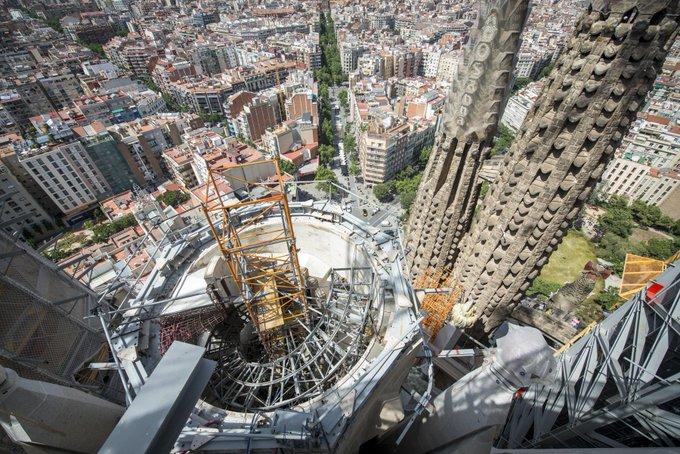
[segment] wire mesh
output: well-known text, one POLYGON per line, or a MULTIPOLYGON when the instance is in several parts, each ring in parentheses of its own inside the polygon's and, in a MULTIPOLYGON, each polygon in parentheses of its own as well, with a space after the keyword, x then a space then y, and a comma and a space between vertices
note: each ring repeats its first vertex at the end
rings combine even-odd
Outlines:
POLYGON ((94 302, 94 295, 79 283, 72 280, 54 265, 29 248, 18 244, 5 234, 0 234, 0 354, 3 364, 14 369, 23 376, 62 383, 72 383, 75 372, 100 349, 103 339, 97 331, 82 319, 88 314, 94 302))

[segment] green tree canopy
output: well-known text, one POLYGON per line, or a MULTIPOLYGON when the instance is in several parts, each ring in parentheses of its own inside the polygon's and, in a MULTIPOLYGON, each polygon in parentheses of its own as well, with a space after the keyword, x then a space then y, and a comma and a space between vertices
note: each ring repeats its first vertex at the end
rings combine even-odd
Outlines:
POLYGON ((355 152, 356 150, 356 140, 354 135, 350 133, 346 133, 343 139, 343 143, 345 151, 347 154, 351 154, 355 152))
POLYGON ((295 175, 298 171, 298 167, 292 162, 286 159, 283 159, 279 158, 278 160, 281 171, 291 175, 295 175))
POLYGON ((361 174, 361 168, 358 162, 354 161, 351 161, 348 169, 351 174, 356 176, 357 175, 361 174))
POLYGON ((389 182, 375 184, 373 187, 373 194, 379 201, 383 202, 387 202, 393 199, 393 193, 394 185, 388 181, 389 182))
POLYGON ((541 70, 538 76, 538 79, 541 79, 549 75, 554 67, 554 63, 550 63, 541 70))
POLYGON ((629 201, 627 197, 623 196, 612 195, 609 199, 606 204, 607 207, 614 208, 618 208, 625 209, 629 207, 629 201))
POLYGON ((331 119, 327 118, 322 121, 321 134, 322 132, 322 142, 325 144, 329 144, 333 142, 334 131, 331 119))
POLYGON ((598 256, 613 264, 613 268, 618 274, 622 273, 625 256, 630 247, 629 241, 611 232, 606 232, 598 242, 596 251, 598 256))
POLYGON ((645 242, 642 242, 635 244, 633 250, 636 254, 645 256, 660 260, 665 260, 669 258, 680 249, 680 239, 674 239, 652 238, 645 242))
POLYGON ((330 183, 337 183, 337 178, 334 172, 329 168, 325 166, 321 165, 318 169, 315 176, 315 180, 318 181, 317 188, 323 191, 332 193, 335 191, 335 187, 330 183))
POLYGON ((501 124, 496 135, 493 146, 490 152, 490 156, 495 156, 503 152, 503 151, 511 146, 515 138, 515 136, 510 129, 506 126, 501 124))
POLYGON ((553 293, 558 291, 561 287, 561 284, 550 281, 545 280, 538 276, 533 282, 531 286, 527 289, 526 294, 528 296, 536 296, 540 299, 546 301, 553 293))
POLYGON ((422 149, 419 155, 419 157, 418 164, 421 170, 424 170, 426 166, 433 148, 430 146, 431 147, 426 147, 422 149))
POLYGON ((156 200, 165 206, 169 206, 176 207, 188 201, 190 199, 190 195, 180 190, 174 190, 172 191, 167 191, 158 196, 156 200))
POLYGON ((632 214, 628 208, 610 207, 598 218, 598 226, 606 233, 612 233, 623 238, 628 238, 632 233, 634 226, 632 214))
POLYGON ((335 148, 330 145, 320 145, 318 149, 320 160, 322 164, 328 166, 332 163, 333 157, 335 153, 335 148))
POLYGON ((594 298, 594 302, 606 310, 611 310, 621 299, 616 288, 611 287, 606 290, 601 292, 594 298))
POLYGON ((113 235, 129 227, 135 226, 137 225, 137 221, 131 213, 113 221, 105 222, 94 226, 92 230, 94 235, 90 238, 92 243, 98 243, 106 241, 113 235))
POLYGON ((347 90, 343 89, 338 94, 338 98, 343 109, 347 110, 349 106, 348 99, 348 94, 347 90))
POLYGON ((515 93, 519 91, 530 83, 532 82, 530 78, 519 77, 515 79, 515 80, 512 92, 515 93))

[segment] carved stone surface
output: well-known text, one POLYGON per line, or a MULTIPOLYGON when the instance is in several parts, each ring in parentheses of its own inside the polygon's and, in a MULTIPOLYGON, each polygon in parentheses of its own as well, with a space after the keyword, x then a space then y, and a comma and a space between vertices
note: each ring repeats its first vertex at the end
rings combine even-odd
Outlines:
POLYGON ((572 313, 578 304, 586 299, 594 289, 596 281, 586 273, 582 273, 577 279, 571 282, 567 283, 554 294, 550 300, 551 306, 567 313, 572 313))
POLYGON ((565 52, 558 60, 541 95, 526 120, 506 159, 505 164, 485 200, 480 215, 463 241, 453 272, 466 289, 465 303, 456 310, 467 314, 469 323, 486 332, 498 325, 516 305, 571 225, 635 117, 656 77, 665 58, 667 41, 677 30, 678 0, 596 0, 579 22, 565 52))
POLYGON ((513 61, 519 48, 521 31, 527 14, 529 0, 499 0, 487 2, 482 8, 479 26, 473 39, 475 43, 470 54, 467 68, 450 95, 443 118, 443 126, 428 164, 409 220, 407 246, 409 253, 408 257, 412 275, 416 277, 429 267, 445 268, 454 262, 458 254, 458 245, 462 236, 468 230, 478 198, 480 183, 477 178, 480 167, 487 154, 505 104, 512 77, 513 61))

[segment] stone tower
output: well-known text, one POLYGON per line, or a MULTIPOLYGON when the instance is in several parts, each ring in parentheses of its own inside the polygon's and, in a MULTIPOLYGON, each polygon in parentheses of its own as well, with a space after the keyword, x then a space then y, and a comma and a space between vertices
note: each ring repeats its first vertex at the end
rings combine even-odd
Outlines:
POLYGON ((487 332, 499 324, 515 306, 561 240, 591 192, 643 103, 665 58, 669 38, 677 32, 678 0, 594 0, 585 15, 580 19, 563 55, 559 58, 538 101, 530 113, 509 152, 499 178, 492 186, 480 213, 464 241, 453 271, 466 290, 465 303, 455 306, 452 318, 458 325, 472 325, 487 332))
POLYGON ((429 267, 444 269, 455 261, 459 251, 458 247, 461 237, 468 230, 477 201, 480 187, 477 176, 481 164, 487 154, 505 105, 511 83, 515 56, 519 49, 521 32, 528 12, 528 0, 497 0, 485 2, 480 12, 479 26, 472 37, 474 44, 468 58, 468 66, 449 96, 441 130, 426 169, 409 221, 407 247, 411 272, 415 278, 429 267))

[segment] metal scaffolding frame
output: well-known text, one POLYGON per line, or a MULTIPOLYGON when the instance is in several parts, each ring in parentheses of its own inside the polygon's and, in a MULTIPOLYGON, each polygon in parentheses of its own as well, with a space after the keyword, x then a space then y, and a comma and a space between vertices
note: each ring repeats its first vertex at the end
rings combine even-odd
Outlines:
POLYGON ((0 231, 0 363, 14 369, 24 377, 74 386, 81 386, 74 377, 89 359, 99 352, 105 340, 99 331, 96 323, 84 319, 96 306, 97 295, 79 282, 69 277, 53 263, 47 260, 34 250, 0 231))
POLYGON ((305 330, 306 336, 296 337, 290 331, 285 334, 286 354, 267 362, 248 361, 239 349, 238 330, 233 317, 212 332, 206 347, 206 357, 219 363, 208 386, 206 400, 224 408, 246 411, 258 410, 265 411, 291 406, 319 395, 331 386, 352 367, 365 348, 375 328, 372 324, 372 309, 378 305, 381 292, 380 282, 374 278, 372 268, 356 268, 331 269, 330 278, 330 287, 325 299, 319 291, 316 297, 309 297, 312 325, 306 327, 303 320, 297 318, 297 323, 305 330))
POLYGON ((680 354, 678 350, 680 331, 680 260, 671 265, 666 271, 570 347, 558 356, 559 365, 554 375, 543 384, 533 385, 515 400, 497 447, 509 448, 614 447, 677 446, 680 442, 680 354))
POLYGON ((208 198, 211 190, 220 195, 217 179, 220 173, 209 168, 207 182, 206 199, 203 204, 203 209, 222 254, 225 258, 232 277, 237 284, 249 316, 264 348, 271 358, 285 354, 288 331, 301 331, 300 320, 304 320, 304 325, 309 325, 309 318, 305 280, 299 264, 295 235, 282 174, 277 161, 267 160, 242 164, 230 169, 230 179, 243 185, 249 196, 233 203, 226 203, 223 197, 217 197, 213 203, 209 203, 208 198), (265 235, 252 228, 262 220, 278 218, 275 229, 265 235), (257 181, 257 166, 275 167, 275 180, 257 181), (215 221, 215 216, 221 219, 220 229, 215 221), (233 174, 242 174, 240 178, 233 174))
POLYGON ((423 334, 432 341, 436 338, 439 332, 446 322, 454 305, 458 300, 462 292, 460 285, 449 282, 444 283, 442 278, 446 271, 442 269, 428 269, 417 278, 413 285, 416 288, 425 293, 420 304, 420 308, 426 314, 422 322, 423 334))
POLYGON ((626 299, 632 297, 640 290, 646 286, 649 281, 657 276, 666 269, 667 264, 663 261, 641 256, 628 253, 626 254, 619 293, 620 297, 626 299))

